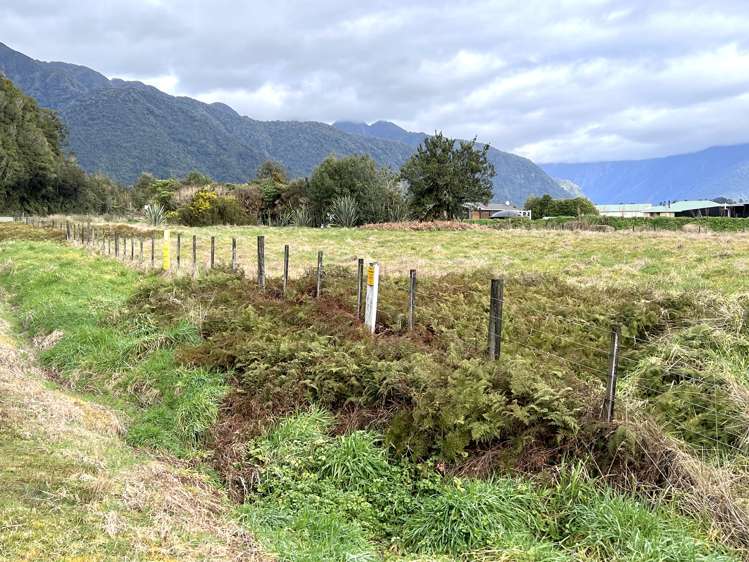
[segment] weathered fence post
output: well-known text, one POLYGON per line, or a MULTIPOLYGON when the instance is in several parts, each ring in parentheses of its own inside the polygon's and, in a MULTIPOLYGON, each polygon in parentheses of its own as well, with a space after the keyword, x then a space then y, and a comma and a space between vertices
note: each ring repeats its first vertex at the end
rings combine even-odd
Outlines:
POLYGON ((357 321, 361 320, 363 299, 363 282, 364 260, 362 257, 357 260, 357 294, 356 317, 357 321))
POLYGON ((409 288, 408 311, 408 330, 413 332, 414 328, 415 309, 416 295, 416 270, 412 268, 409 272, 409 288))
POLYGON ((215 259, 215 237, 211 235, 210 248, 210 269, 214 269, 215 259))
POLYGON ((617 373, 620 332, 619 327, 613 327, 611 334, 608 371, 608 381, 606 397, 604 403, 604 410, 607 422, 613 422, 616 391, 617 373))
POLYGON ((489 358, 496 361, 500 356, 501 350, 502 317, 503 309, 503 300, 504 280, 500 278, 491 279, 490 292, 489 329, 489 358))
POLYGON ((139 237, 139 262, 142 264, 144 260, 144 245, 143 236, 139 237))
POLYGON ((181 262, 181 233, 177 233, 176 246, 176 268, 178 272, 180 270, 181 262))
POLYGON ((131 238, 131 249, 130 260, 133 261, 134 261, 135 257, 135 240, 134 236, 132 237, 131 238))
POLYGON ((237 271, 237 242, 235 237, 232 237, 231 254, 231 267, 232 271, 237 271))
POLYGON ((261 289, 265 289, 265 236, 257 236, 257 278, 258 284, 261 289))
POLYGON ((289 266, 289 244, 284 245, 284 252, 283 275, 283 294, 285 294, 287 289, 288 284, 289 266))
POLYGON ((118 259, 119 257, 119 234, 115 231, 114 238, 114 246, 115 258, 118 259))
POLYGON ((323 251, 318 251, 317 267, 316 282, 316 290, 315 297, 318 298, 320 297, 322 288, 323 268, 323 251))
POLYGON ((166 272, 170 270, 170 233, 168 229, 164 229, 164 233, 162 249, 162 269, 166 272))
POLYGON ((66 225, 66 240, 69 241, 71 240, 71 235, 72 237, 71 230, 71 226, 69 222, 67 222, 66 225))
POLYGON ((196 235, 192 235, 192 276, 196 278, 197 272, 197 242, 196 235))
POLYGON ((365 320, 365 324, 370 333, 374 334, 376 326, 377 308, 379 285, 379 264, 376 262, 371 262, 368 267, 367 272, 367 288, 366 297, 365 320))

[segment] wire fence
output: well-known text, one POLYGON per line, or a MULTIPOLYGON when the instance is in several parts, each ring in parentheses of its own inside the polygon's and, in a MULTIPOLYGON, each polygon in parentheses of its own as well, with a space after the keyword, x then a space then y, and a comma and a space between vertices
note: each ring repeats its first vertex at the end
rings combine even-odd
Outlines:
MULTIPOLYGON (((631 373, 640 368, 642 359, 622 356, 622 335, 619 327, 610 321, 603 322, 554 314, 531 305, 527 299, 517 303, 506 299, 503 278, 487 279, 487 292, 467 303, 481 311, 469 332, 460 334, 461 345, 468 356, 485 357, 487 361, 501 360, 505 355, 523 351, 545 369, 562 368, 602 385, 601 417, 608 422, 628 420, 631 403, 650 398, 626 395, 617 413, 617 384, 620 371, 631 373), (508 318, 504 310, 509 304, 510 320, 522 316, 523 322, 512 321, 509 331, 504 323, 508 318), (575 330, 582 338, 575 339, 559 329, 563 325, 567 331, 575 330), (547 346, 539 346, 539 341, 547 342, 547 346)), ((272 272, 280 278, 281 293, 286 294, 293 249, 285 243, 282 253, 276 246, 268 254, 264 236, 258 236, 254 250, 255 264, 240 261, 237 238, 232 238, 226 254, 220 252, 215 237, 206 238, 163 231, 160 236, 154 231, 142 233, 134 229, 124 232, 104 226, 26 218, 27 223, 62 231, 68 242, 144 270, 159 270, 166 274, 199 276, 214 269, 223 268, 254 278, 261 289, 265 288, 268 276, 267 257, 271 256, 272 272)), ((373 333, 384 328, 377 320, 377 306, 371 311, 371 300, 382 299, 379 307, 396 310, 402 321, 400 329, 405 334, 435 329, 434 318, 421 319, 420 314, 422 303, 433 303, 440 290, 434 277, 428 278, 430 291, 425 291, 415 269, 410 270, 408 278, 391 277, 373 280, 371 266, 362 258, 357 258, 356 283, 349 296, 355 320, 370 326, 373 333)), ((713 408, 706 404, 706 397, 689 405, 697 416, 715 414, 714 432, 711 436, 702 426, 685 428, 687 432, 719 447, 748 452, 749 434, 737 431, 718 420, 717 407, 718 395, 714 387, 713 408)), ((326 295, 325 253, 319 251, 315 262, 305 268, 314 281, 313 297, 317 299, 326 295)), ((641 393, 649 393, 656 397, 666 395, 667 389, 635 380, 634 387, 641 393)), ((628 340, 634 345, 651 343, 632 335, 628 340)), ((442 327, 452 337, 449 327, 442 327)))

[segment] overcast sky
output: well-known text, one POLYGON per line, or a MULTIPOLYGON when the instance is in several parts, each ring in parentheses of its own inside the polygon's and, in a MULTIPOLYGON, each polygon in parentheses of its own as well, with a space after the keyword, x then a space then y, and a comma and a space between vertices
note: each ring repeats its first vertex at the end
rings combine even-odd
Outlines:
POLYGON ((749 142, 749 1, 691 0, 566 1, 540 0, 474 2, 327 0, 300 1, 156 0, 0 0, 0 41, 35 58, 88 65, 108 76, 142 80, 174 94, 227 103, 241 113, 259 119, 393 121, 408 129, 429 132, 440 130, 454 137, 474 137, 541 162, 639 158, 697 150, 713 145, 749 142))

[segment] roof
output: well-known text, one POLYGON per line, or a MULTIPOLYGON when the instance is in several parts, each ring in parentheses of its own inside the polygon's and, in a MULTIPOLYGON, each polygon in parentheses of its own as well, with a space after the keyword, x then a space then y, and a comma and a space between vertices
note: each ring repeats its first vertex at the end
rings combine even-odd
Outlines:
POLYGON ((713 201, 705 200, 688 200, 686 201, 679 201, 671 202, 670 205, 666 205, 654 206, 646 210, 649 212, 683 212, 693 210, 720 207, 724 207, 724 205, 713 201))
POLYGON ((490 218, 510 218, 522 216, 523 211, 516 209, 508 209, 496 212, 491 214, 490 218))
POLYGON ((648 211, 653 208, 652 204, 646 203, 644 204, 612 204, 596 205, 596 208, 601 212, 641 212, 648 211))
POLYGON ((518 209, 513 204, 509 203, 490 203, 486 204, 478 203, 469 203, 465 205, 465 206, 475 210, 490 211, 494 211, 513 210, 518 209))

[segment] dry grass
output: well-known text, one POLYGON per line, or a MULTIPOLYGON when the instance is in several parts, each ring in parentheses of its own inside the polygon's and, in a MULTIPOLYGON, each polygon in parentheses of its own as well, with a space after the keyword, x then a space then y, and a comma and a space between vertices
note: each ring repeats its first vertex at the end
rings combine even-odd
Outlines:
MULTIPOLYGON (((670 289, 689 290, 711 289, 728 295, 749 290, 749 238, 749 234, 738 233, 640 232, 622 231, 610 232, 536 230, 501 230, 487 229, 415 231, 351 228, 242 227, 221 226, 201 228, 172 227, 171 238, 172 272, 177 270, 176 252, 177 234, 181 234, 181 273, 192 272, 191 241, 193 234, 197 237, 198 270, 205 270, 209 264, 211 236, 215 237, 216 264, 228 265, 231 259, 231 238, 237 238, 238 264, 250 278, 255 275, 257 264, 256 237, 265 236, 266 271, 268 276, 280 276, 282 269, 284 244, 290 245, 290 274, 297 277, 316 265, 317 251, 324 251, 325 266, 337 265, 354 268, 358 258, 380 261, 383 275, 407 275, 412 268, 422 275, 487 268, 498 273, 530 271, 560 274, 580 284, 646 285, 670 289)), ((162 240, 158 237, 155 246, 156 265, 160 264, 162 240)), ((146 242, 144 266, 150 266, 150 242, 146 242)), ((129 225, 144 232, 149 229, 144 225, 129 225)), ((140 264, 137 243, 135 264, 140 264)))
POLYGON ((132 450, 122 442, 123 420, 109 409, 49 388, 28 354, 22 350, 10 335, 7 323, 0 321, 0 501, 0 560, 51 560, 56 559, 97 560, 262 560, 251 535, 232 520, 231 507, 224 493, 204 475, 167 459, 155 460, 132 450))

